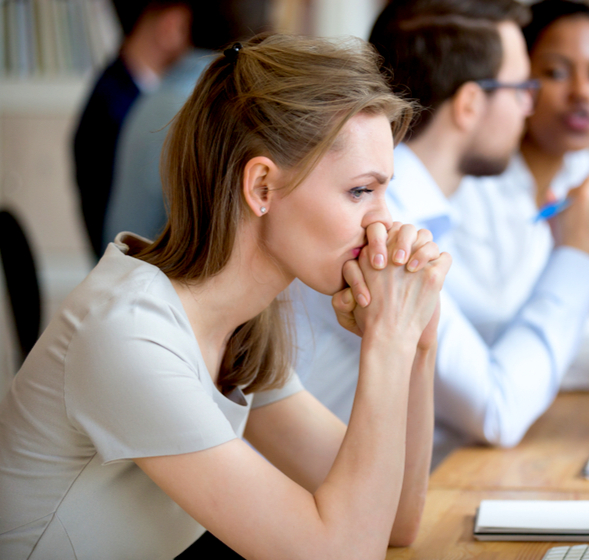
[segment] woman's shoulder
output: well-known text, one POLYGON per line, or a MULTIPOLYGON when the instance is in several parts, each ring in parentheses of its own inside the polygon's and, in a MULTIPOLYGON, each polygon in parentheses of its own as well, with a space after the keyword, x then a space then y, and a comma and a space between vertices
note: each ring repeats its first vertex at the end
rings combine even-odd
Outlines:
POLYGON ((75 310, 80 315, 92 313, 101 315, 102 319, 108 319, 108 314, 115 310, 125 313, 132 313, 145 319, 151 314, 167 316, 171 314, 181 321, 184 315, 182 305, 169 279, 159 268, 129 255, 120 245, 112 243, 108 246, 103 257, 83 282, 75 289, 67 300, 64 307, 71 312, 75 310))
POLYGON ((49 324, 45 339, 62 358, 65 362, 73 347, 83 350, 88 359, 101 361, 107 358, 106 352, 114 353, 123 352, 130 343, 155 344, 170 351, 191 357, 193 363, 201 353, 194 353, 196 341, 181 303, 170 281, 157 267, 125 254, 118 246, 110 244, 101 260, 81 284, 70 294, 49 324))

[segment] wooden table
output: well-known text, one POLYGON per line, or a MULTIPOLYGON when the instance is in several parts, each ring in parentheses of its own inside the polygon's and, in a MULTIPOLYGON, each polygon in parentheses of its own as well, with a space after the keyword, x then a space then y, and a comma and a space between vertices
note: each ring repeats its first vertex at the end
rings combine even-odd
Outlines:
POLYGON ((589 393, 561 393, 547 412, 534 424, 519 445, 511 449, 492 448, 480 446, 460 448, 445 459, 433 473, 430 480, 430 488, 499 489, 532 489, 574 491, 589 491, 589 481, 581 476, 582 469, 589 458, 589 393))
POLYGON ((533 542, 484 542, 475 540, 473 536, 474 517, 481 500, 486 499, 545 499, 550 500, 589 499, 589 493, 567 492, 518 491, 445 489, 430 489, 428 495, 418 537, 411 547, 399 549, 388 548, 387 560, 468 560, 472 559, 483 560, 540 560, 549 548, 566 544, 581 544, 579 543, 533 542))
POLYGON ((483 499, 550 499, 554 500, 589 499, 589 481, 582 478, 580 472, 589 455, 589 393, 568 393, 559 395, 552 407, 531 429, 520 445, 513 449, 486 448, 481 446, 463 448, 450 455, 432 474, 426 504, 418 538, 412 546, 404 549, 388 549, 387 560, 465 560, 469 559, 492 560, 540 560, 549 548, 568 543, 542 542, 481 542, 475 540, 472 533, 476 509, 483 499))

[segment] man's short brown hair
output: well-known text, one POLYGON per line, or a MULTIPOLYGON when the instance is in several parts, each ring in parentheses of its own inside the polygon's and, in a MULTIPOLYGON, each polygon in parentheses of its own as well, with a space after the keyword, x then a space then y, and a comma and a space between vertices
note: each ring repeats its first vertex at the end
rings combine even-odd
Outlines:
POLYGON ((521 26, 529 20, 529 9, 515 0, 392 0, 376 21, 370 39, 383 58, 383 66, 391 75, 391 86, 395 92, 418 101, 424 109, 417 114, 412 125, 412 137, 423 131, 440 105, 453 96, 464 83, 477 80, 496 78, 502 63, 503 51, 497 25, 501 21, 512 21, 521 26))

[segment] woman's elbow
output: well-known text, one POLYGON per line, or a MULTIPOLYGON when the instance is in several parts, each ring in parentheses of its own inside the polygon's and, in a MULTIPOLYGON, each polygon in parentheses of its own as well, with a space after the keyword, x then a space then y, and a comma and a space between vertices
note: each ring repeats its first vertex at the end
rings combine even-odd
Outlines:
POLYGON ((418 519, 399 527, 398 531, 395 528, 391 534, 389 542, 389 547, 408 547, 415 541, 418 535, 420 523, 420 519, 418 519))
POLYGON ((389 547, 393 547, 398 548, 411 546, 417 537, 417 532, 414 533, 392 537, 389 543, 389 547))

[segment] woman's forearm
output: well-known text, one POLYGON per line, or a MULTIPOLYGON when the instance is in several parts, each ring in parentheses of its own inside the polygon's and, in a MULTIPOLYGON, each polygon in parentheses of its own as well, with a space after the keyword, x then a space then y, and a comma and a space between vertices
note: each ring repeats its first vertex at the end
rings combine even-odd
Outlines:
POLYGON ((425 502, 431 461, 434 418, 433 395, 433 382, 437 345, 427 351, 418 349, 414 360, 409 390, 405 466, 403 485, 396 516, 389 544, 393 546, 408 546, 415 540, 425 502))
POLYGON ((324 483, 315 494, 319 515, 329 529, 337 531, 348 545, 353 543, 362 549, 364 558, 378 557, 386 551, 403 485, 410 379, 416 344, 408 339, 388 335, 382 338, 365 336, 362 343, 359 378, 354 404, 347 432, 333 466, 324 483))

